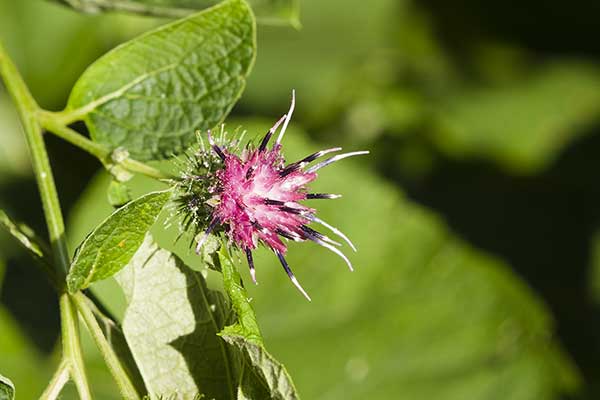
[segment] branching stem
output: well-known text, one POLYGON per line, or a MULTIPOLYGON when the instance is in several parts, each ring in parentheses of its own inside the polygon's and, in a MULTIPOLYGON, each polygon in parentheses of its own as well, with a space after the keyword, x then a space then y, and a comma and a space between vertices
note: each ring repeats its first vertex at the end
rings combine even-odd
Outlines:
MULTIPOLYGON (((54 117, 58 114, 45 111, 39 111, 39 118, 41 125, 46 129, 57 136, 87 152, 98 159, 106 166, 112 163, 111 156, 111 151, 104 146, 90 140, 64 124, 54 117)), ((126 158, 117 164, 131 172, 138 173, 157 179, 168 179, 172 177, 146 164, 130 158, 126 158)))
POLYGON ((40 400, 56 400, 60 394, 63 388, 69 379, 69 362, 64 357, 60 363, 54 375, 43 393, 40 397, 40 400))
MULTIPOLYGON (((61 277, 66 276, 70 263, 66 242, 64 223, 57 192, 51 168, 42 133, 42 128, 37 118, 39 107, 33 98, 14 64, 0 42, 0 74, 10 95, 14 102, 22 122, 41 198, 52 250, 54 263, 61 277)), ((69 364, 71 375, 76 384, 81 400, 91 399, 91 394, 85 373, 79 338, 78 323, 77 316, 73 309, 70 298, 63 288, 60 297, 61 324, 64 356, 69 364)))

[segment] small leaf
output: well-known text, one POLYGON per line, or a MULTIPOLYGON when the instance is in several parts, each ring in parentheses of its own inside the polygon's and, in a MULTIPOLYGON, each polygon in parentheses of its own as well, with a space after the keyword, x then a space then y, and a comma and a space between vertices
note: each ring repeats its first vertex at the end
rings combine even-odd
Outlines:
POLYGON ((0 400, 13 400, 15 395, 15 388, 12 382, 7 378, 1 375, 0 376, 0 400))
MULTIPOLYGON (((115 0, 111 1, 99 0, 56 0, 78 10, 84 12, 94 13, 100 11, 121 11, 146 15, 152 15, 164 17, 184 17, 196 11, 201 10, 219 3, 220 0, 115 0)), ((258 17, 259 22, 267 24, 277 24, 288 23, 294 26, 299 26, 299 7, 298 0, 248 0, 258 17)))
POLYGON ((247 399, 265 398, 283 400, 299 398, 291 378, 284 366, 272 357, 265 349, 254 311, 249 301, 248 295, 241 283, 241 277, 231 260, 224 245, 218 254, 223 276, 224 288, 230 299, 234 310, 237 316, 237 323, 226 327, 218 334, 243 355, 242 369, 248 371, 242 374, 243 380, 238 389, 238 398, 247 399), (268 393, 263 393, 266 388, 268 393))
POLYGON ((163 207, 170 197, 171 191, 162 191, 147 194, 117 210, 103 222, 83 241, 76 254, 67 278, 68 287, 70 292, 75 292, 89 286, 92 282, 110 277, 126 265, 142 243, 145 235, 154 223, 163 207))
POLYGON ((112 180, 109 185, 107 190, 107 194, 108 202, 114 207, 119 207, 131 201, 131 194, 129 189, 126 184, 123 183, 116 180, 112 180))
POLYGON ((247 4, 241 0, 228 0, 207 10, 159 28, 121 45, 98 60, 85 71, 74 87, 66 110, 84 118, 93 140, 113 149, 124 147, 133 158, 144 160, 165 158, 181 152, 194 141, 195 129, 205 130, 213 127, 223 120, 240 96, 255 56, 255 23, 253 15, 247 4))
POLYGON ((47 245, 40 239, 37 236, 32 229, 25 225, 13 222, 3 210, 0 210, 0 227, 4 228, 9 233, 26 249, 37 259, 48 259, 50 252, 47 245))

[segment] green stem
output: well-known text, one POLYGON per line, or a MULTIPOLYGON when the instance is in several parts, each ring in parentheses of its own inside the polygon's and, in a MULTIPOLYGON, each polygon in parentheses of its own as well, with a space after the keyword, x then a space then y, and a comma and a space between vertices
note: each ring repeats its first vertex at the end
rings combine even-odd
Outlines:
POLYGON ((102 145, 92 141, 70 128, 56 120, 52 114, 46 111, 40 111, 39 116, 39 121, 44 128, 70 143, 94 156, 104 163, 110 161, 110 151, 102 145))
POLYGON ((56 400, 60 394, 63 388, 69 379, 69 364, 67 360, 63 358, 60 363, 56 371, 48 385, 41 396, 40 395, 40 400, 56 400))
POLYGON ((42 130, 36 116, 39 108, 29 91, 12 61, 8 57, 0 42, 0 75, 17 108, 24 130, 32 160, 33 167, 40 193, 55 262, 66 275, 69 264, 69 258, 64 233, 64 224, 54 180, 42 135, 42 130))
POLYGON ((140 398, 124 367, 108 342, 100 326, 88 304, 89 301, 80 291, 73 296, 73 300, 91 335, 102 355, 112 375, 116 382, 122 397, 127 400, 136 400, 140 398))
MULTIPOLYGON (((63 277, 67 274, 70 262, 66 243, 64 223, 57 192, 51 168, 42 134, 42 129, 37 119, 39 108, 29 91, 16 67, 0 42, 0 75, 17 108, 24 130, 41 198, 55 264, 63 277)), ((85 374, 79 339, 78 322, 68 295, 64 292, 60 298, 61 322, 64 356, 69 360, 72 374, 82 399, 90 399, 91 395, 85 374)))
MULTIPOLYGON (((105 165, 112 163, 111 156, 111 151, 104 146, 90 140, 67 126, 56 118, 56 113, 45 111, 40 111, 39 116, 40 122, 44 128, 72 144, 87 152, 101 161, 105 165)), ((117 164, 131 172, 139 173, 157 179, 170 179, 174 177, 165 174, 159 170, 136 160, 130 158, 126 158, 117 164)))
POLYGON ((139 173, 155 179, 161 180, 166 179, 174 179, 174 176, 164 173, 146 164, 139 161, 132 159, 128 158, 119 163, 119 164, 130 172, 139 173))
POLYGON ((77 388, 81 400, 88 400, 92 398, 88 382, 86 377, 82 351, 81 350, 77 314, 72 302, 71 296, 67 293, 63 293, 60 297, 61 322, 64 357, 70 360, 70 370, 71 376, 77 388))

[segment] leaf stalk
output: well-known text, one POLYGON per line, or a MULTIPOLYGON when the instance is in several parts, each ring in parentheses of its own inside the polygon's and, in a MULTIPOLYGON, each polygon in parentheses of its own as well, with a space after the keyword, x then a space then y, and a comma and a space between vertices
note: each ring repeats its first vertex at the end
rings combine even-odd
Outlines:
POLYGON ((122 398, 129 400, 138 400, 140 397, 131 381, 129 376, 112 347, 107 340, 100 326, 88 304, 91 300, 87 299, 80 291, 73 296, 73 301, 84 321, 86 326, 105 361, 120 391, 122 398))

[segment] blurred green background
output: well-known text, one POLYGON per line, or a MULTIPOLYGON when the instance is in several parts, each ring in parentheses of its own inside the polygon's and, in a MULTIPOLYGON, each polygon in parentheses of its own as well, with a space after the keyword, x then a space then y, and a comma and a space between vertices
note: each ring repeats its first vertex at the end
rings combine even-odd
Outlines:
MULTIPOLYGON (((600 77, 598 29, 600 3, 592 0, 459 1, 423 0, 301 0, 301 28, 258 25, 258 58, 243 96, 227 124, 258 133, 287 110, 291 88, 297 91, 297 113, 285 142, 286 155, 292 160, 329 145, 372 150, 369 157, 339 163, 322 172, 316 189, 345 195, 341 199, 317 204, 324 219, 345 231, 360 249, 351 256, 357 270, 351 275, 337 257, 311 245, 291 245, 290 262, 314 301, 309 305, 297 294, 269 252, 261 252, 256 260, 260 285, 249 287, 268 349, 286 365, 304 399, 600 399, 600 192, 597 175, 600 170, 600 77)), ((61 110, 76 79, 90 63, 112 47, 164 21, 121 14, 83 15, 50 2, 0 0, 0 36, 43 108, 61 110)), ((15 382, 19 399, 37 398, 58 362, 59 317, 56 296, 32 261, 2 232, 0 236, 0 372, 15 382)), ((71 249, 111 210, 105 195, 109 180, 93 158, 49 135, 47 141, 68 226, 71 249)), ((37 191, 16 116, 5 93, 0 91, 0 208, 40 232, 45 232, 37 191)), ((114 384, 89 339, 84 337, 93 389, 100 399, 117 398, 114 384)), ((110 280, 97 288, 115 315, 122 313, 122 301, 110 280)), ((173 231, 154 232, 163 246, 172 247, 173 231)), ((132 184, 133 192, 141 194, 153 184, 138 178, 132 184)), ((193 264, 194 257, 179 247, 178 254, 193 264)), ((64 397, 73 398, 74 390, 70 383, 64 397)))

